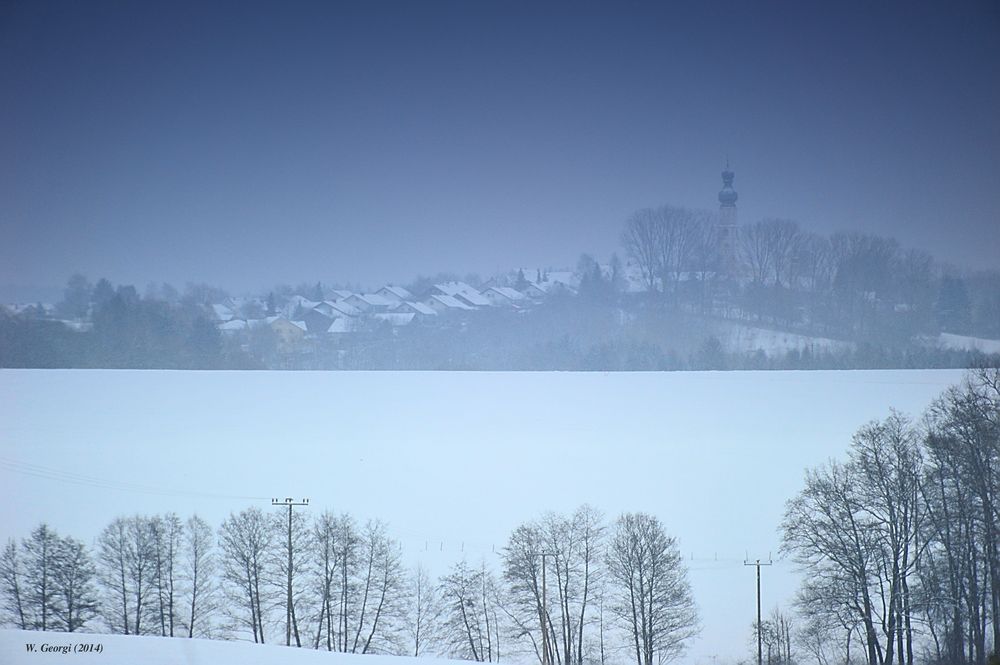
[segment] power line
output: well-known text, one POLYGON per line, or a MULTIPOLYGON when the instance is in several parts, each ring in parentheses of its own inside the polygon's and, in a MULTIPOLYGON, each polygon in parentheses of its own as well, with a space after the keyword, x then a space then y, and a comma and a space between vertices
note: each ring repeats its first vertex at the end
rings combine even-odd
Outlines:
POLYGON ((270 497, 246 496, 174 489, 115 480, 65 471, 58 469, 7 458, 0 457, 0 468, 26 476, 99 489, 167 496, 186 496, 225 499, 236 499, 252 501, 265 500, 270 497))

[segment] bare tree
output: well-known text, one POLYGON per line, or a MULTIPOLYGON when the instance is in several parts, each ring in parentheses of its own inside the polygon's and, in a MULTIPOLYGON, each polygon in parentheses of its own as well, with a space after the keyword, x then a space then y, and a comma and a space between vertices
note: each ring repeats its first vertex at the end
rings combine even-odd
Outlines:
POLYGON ((917 566, 923 547, 920 536, 923 530, 924 512, 921 502, 923 470, 918 435, 904 416, 894 412, 882 422, 873 422, 860 429, 854 438, 851 453, 851 462, 859 472, 857 495, 867 520, 868 528, 878 536, 877 552, 880 576, 880 591, 886 611, 883 621, 886 636, 885 655, 886 662, 892 662, 895 653, 898 660, 909 664, 913 663, 912 595, 910 589, 910 580, 917 566))
POLYGON ((463 560, 453 566, 450 573, 441 579, 439 588, 444 610, 442 626, 444 644, 450 655, 457 658, 482 662, 495 662, 499 660, 499 633, 496 629, 497 611, 492 605, 495 600, 495 584, 492 574, 485 569, 485 565, 478 570, 471 569, 463 560))
POLYGON ((759 626, 755 620, 753 624, 753 637, 754 651, 756 655, 757 637, 757 632, 761 631, 761 642, 766 651, 766 658, 765 662, 769 665, 794 665, 792 653, 792 639, 793 619, 776 606, 767 619, 763 620, 759 626))
POLYGON ((655 209, 645 209, 637 211, 626 222, 621 241, 627 253, 635 262, 649 291, 674 291, 684 271, 693 265, 699 249, 699 241, 708 222, 707 217, 684 208, 669 206, 662 206, 655 209))
POLYGON ((625 513, 617 520, 606 559, 616 599, 613 608, 629 631, 637 665, 669 662, 681 654, 689 640, 699 632, 697 612, 675 540, 668 536, 657 518, 644 513, 625 513))
MULTIPOLYGON (((935 477, 939 484, 931 508, 938 508, 938 533, 943 534, 952 547, 947 549, 952 591, 975 597, 980 582, 987 587, 981 594, 988 599, 988 606, 981 609, 974 603, 965 602, 971 623, 978 624, 989 615, 993 645, 1000 644, 1000 548, 997 525, 1000 521, 1000 403, 1000 370, 992 367, 971 371, 963 385, 951 388, 932 406, 928 416, 927 446, 935 463, 935 477), (975 564, 977 550, 984 565, 982 580, 961 561, 975 564), (953 546, 965 542, 967 555, 956 554, 953 546), (966 569, 959 574, 955 567, 966 569)), ((984 655, 986 639, 982 631, 974 626, 970 636, 977 652, 984 655)), ((956 622, 962 620, 956 611, 956 622)))
POLYGON ((212 616, 217 608, 217 598, 216 561, 213 551, 213 533, 211 527, 199 516, 193 515, 185 522, 182 558, 182 567, 180 575, 185 585, 186 599, 184 603, 185 617, 182 623, 186 626, 188 638, 212 635, 212 616))
POLYGON ((313 523, 308 587, 312 620, 316 622, 312 644, 315 649, 325 644, 327 650, 357 653, 398 653, 409 650, 405 635, 407 619, 408 595, 406 576, 402 566, 399 543, 388 536, 384 523, 370 520, 361 531, 349 515, 336 516, 326 511, 313 523))
POLYGON ((120 632, 127 635, 132 633, 129 606, 130 596, 128 555, 128 537, 127 518, 118 517, 105 528, 98 538, 98 567, 100 579, 105 592, 104 601, 102 607, 104 619, 112 632, 120 632))
POLYGON ((799 233, 798 225, 794 221, 778 219, 764 219, 741 228, 739 240, 740 254, 744 264, 748 267, 752 281, 759 285, 775 284, 791 286, 791 274, 799 233))
POLYGON ((29 628, 28 618, 25 606, 25 584, 23 567, 16 542, 11 537, 0 556, 0 591, 3 597, 3 614, 0 618, 5 624, 12 624, 17 628, 24 630, 29 628))
POLYGON ((398 543, 388 537, 384 523, 370 520, 366 526, 363 538, 365 557, 365 581, 353 651, 362 653, 393 652, 400 637, 398 633, 405 615, 406 587, 398 543))
POLYGON ((291 511, 286 514, 272 514, 269 523, 272 533, 270 540, 272 546, 268 561, 269 581, 276 588, 275 593, 285 598, 286 634, 286 645, 291 645, 293 637, 296 646, 301 647, 302 641, 299 626, 299 617, 307 617, 310 598, 303 581, 307 573, 308 564, 307 553, 311 548, 311 531, 308 518, 304 513, 291 511))
POLYGON ((150 599, 155 592, 155 549, 150 519, 139 514, 128 518, 118 517, 103 530, 98 539, 98 554, 97 559, 99 578, 105 591, 102 614, 112 631, 127 634, 143 634, 151 607, 155 608, 150 599))
POLYGON ((90 620, 97 615, 98 599, 94 583, 96 575, 94 564, 84 543, 68 536, 59 539, 56 549, 56 564, 53 577, 53 585, 57 601, 53 606, 53 614, 59 628, 68 632, 74 632, 85 627, 90 620))
POLYGON ((149 523, 150 534, 152 539, 152 551, 154 562, 154 582, 156 594, 156 617, 160 627, 160 635, 174 637, 174 627, 178 617, 179 608, 176 603, 177 591, 176 585, 177 579, 178 560, 183 534, 183 526, 178 516, 172 513, 162 516, 154 516, 149 523))
POLYGON ((871 529, 856 491, 859 483, 854 467, 831 461, 824 467, 807 471, 804 489, 788 503, 782 526, 784 551, 790 553, 806 575, 806 582, 800 591, 799 605, 812 610, 823 605, 825 615, 836 615, 841 608, 848 608, 863 627, 863 636, 869 665, 881 665, 883 650, 879 641, 872 588, 877 584, 878 535, 871 529))
POLYGON ((219 532, 219 544, 222 555, 222 577, 228 601, 226 611, 236 624, 250 630, 255 642, 264 643, 266 625, 275 601, 273 591, 266 582, 266 563, 272 546, 273 530, 266 515, 259 509, 255 507, 230 516, 221 526, 219 532))
POLYGON ((436 589, 426 568, 418 563, 411 571, 409 586, 409 606, 407 632, 412 655, 416 657, 433 652, 438 638, 439 626, 442 611, 436 589))
POLYGON ((541 659, 540 647, 543 631, 548 632, 556 664, 582 663, 588 615, 593 599, 593 589, 602 569, 604 526, 601 514, 589 505, 583 505, 571 517, 548 512, 541 520, 523 525, 512 534, 504 553, 504 577, 508 586, 506 612, 517 628, 516 638, 530 640, 531 647, 541 659), (541 568, 543 552, 547 568, 549 591, 543 604, 541 568))
POLYGON ((43 631, 53 629, 52 616, 56 598, 54 576, 57 565, 57 555, 59 544, 59 536, 45 524, 40 524, 22 544, 22 557, 25 573, 25 606, 32 618, 30 625, 34 629, 43 631))
POLYGON ((339 580, 338 573, 338 564, 344 553, 336 516, 328 511, 324 511, 313 523, 312 582, 310 586, 316 594, 319 611, 317 619, 317 629, 312 648, 319 649, 321 643, 325 643, 326 650, 331 651, 340 644, 337 633, 340 626, 340 618, 334 606, 335 595, 339 580))
POLYGON ((157 608, 153 603, 156 577, 156 546, 153 519, 138 514, 127 521, 127 538, 126 542, 127 566, 132 585, 132 592, 134 608, 134 634, 144 634, 144 622, 151 613, 157 608))
POLYGON ((514 627, 513 637, 517 640, 527 640, 533 653, 539 661, 543 663, 543 635, 548 624, 549 609, 543 605, 542 590, 542 553, 544 549, 543 537, 537 525, 529 523, 519 526, 512 532, 503 551, 503 574, 506 590, 503 610, 514 627))
POLYGON ((662 271, 661 240, 663 229, 658 211, 651 209, 643 209, 636 212, 627 220, 622 234, 621 241, 628 256, 634 260, 640 271, 643 280, 649 292, 659 291, 659 278, 662 271))
POLYGON ((97 614, 98 601, 94 585, 95 569, 85 545, 71 537, 61 537, 45 524, 40 524, 19 547, 12 538, 0 557, 0 593, 4 598, 4 623, 11 623, 20 629, 76 632, 97 614))
POLYGON ((358 568, 361 562, 360 554, 362 539, 354 521, 349 515, 344 515, 340 518, 337 528, 341 545, 338 613, 340 637, 337 650, 345 652, 349 651, 352 626, 357 614, 356 609, 356 592, 359 587, 358 576, 358 568))

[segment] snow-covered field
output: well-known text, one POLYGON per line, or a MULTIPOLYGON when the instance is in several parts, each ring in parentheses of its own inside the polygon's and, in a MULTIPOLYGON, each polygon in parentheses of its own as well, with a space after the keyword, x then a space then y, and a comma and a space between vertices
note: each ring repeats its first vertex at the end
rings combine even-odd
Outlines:
POLYGON ((937 342, 940 347, 948 349, 970 351, 977 351, 988 354, 1000 354, 1000 340, 989 339, 945 333, 941 333, 938 338, 937 342))
MULTIPOLYGON (((430 660, 419 658, 333 653, 273 645, 259 645, 246 642, 227 642, 210 640, 114 635, 75 634, 10 630, 0 630, 0 663, 10 665, 72 662, 76 665, 362 665, 427 665, 430 660), (100 652, 87 650, 94 647, 77 645, 100 645, 100 652), (34 651, 29 651, 28 645, 34 645, 34 651)), ((434 665, 447 665, 459 662, 434 659, 434 665)))
POLYGON ((853 347, 853 343, 822 337, 816 337, 724 321, 716 323, 717 334, 725 349, 731 353, 745 354, 762 351, 769 357, 781 356, 791 351, 808 351, 814 354, 827 352, 834 353, 848 351, 853 347))
MULTIPOLYGON (((40 521, 90 542, 115 515, 175 511, 183 516, 196 512, 217 526, 230 512, 254 505, 269 509, 271 496, 310 497, 312 511, 329 509, 387 520, 409 563, 424 561, 437 574, 459 559, 494 562, 512 528, 549 510, 568 512, 587 501, 612 518, 626 510, 654 512, 681 542, 704 629, 684 663, 706 663, 746 655, 755 608, 755 577, 742 560, 778 556, 778 527, 785 503, 800 488, 803 469, 844 455, 853 432, 867 420, 887 416, 890 407, 916 415, 948 385, 961 379, 961 371, 613 373, 228 372, 0 370, 0 538, 23 537, 40 521)), ((798 581, 788 561, 763 570, 763 607, 789 603, 798 581)), ((157 662, 143 656, 126 662, 157 662)))

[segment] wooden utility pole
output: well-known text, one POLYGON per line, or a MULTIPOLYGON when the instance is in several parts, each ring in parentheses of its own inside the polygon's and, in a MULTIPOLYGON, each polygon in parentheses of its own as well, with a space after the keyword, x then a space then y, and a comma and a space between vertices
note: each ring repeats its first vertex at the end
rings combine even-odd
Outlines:
POLYGON ((761 586, 760 567, 772 565, 773 562, 769 559, 768 563, 761 563, 760 558, 754 562, 744 561, 744 566, 756 566, 757 588, 757 634, 758 648, 757 661, 758 665, 762 665, 762 631, 761 608, 761 586))
POLYGON ((297 646, 301 646, 297 625, 294 619, 293 603, 292 580, 293 561, 292 550, 292 506, 307 506, 310 499, 303 499, 299 502, 295 502, 292 498, 286 498, 282 500, 272 498, 272 506, 287 506, 288 510, 287 545, 287 590, 286 613, 286 646, 290 646, 293 622, 295 625, 295 630, 297 646))

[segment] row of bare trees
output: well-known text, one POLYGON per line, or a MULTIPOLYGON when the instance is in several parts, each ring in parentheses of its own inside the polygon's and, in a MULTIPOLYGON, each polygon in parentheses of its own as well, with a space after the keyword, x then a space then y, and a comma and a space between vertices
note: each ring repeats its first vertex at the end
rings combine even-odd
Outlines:
POLYGON ((4 621, 21 629, 74 631, 101 620, 108 631, 123 634, 251 639, 340 652, 447 656, 483 662, 497 662, 508 653, 536 659, 546 665, 577 665, 634 659, 637 665, 667 662, 680 655, 699 627, 696 610, 677 545, 656 517, 641 513, 626 513, 610 526, 596 509, 584 505, 568 516, 551 513, 516 527, 502 551, 500 572, 462 560, 435 580, 424 566, 404 568, 400 544, 389 536, 385 524, 375 520, 360 525, 348 514, 294 512, 290 521, 255 507, 231 514, 215 532, 197 515, 183 522, 177 515, 117 517, 97 537, 93 556, 80 541, 60 537, 43 524, 19 545, 11 539, 0 560, 4 621))
POLYGON ((649 292, 667 294, 674 301, 780 324, 796 324, 823 328, 827 332, 871 338, 874 333, 898 333, 896 337, 932 332, 941 328, 956 333, 1000 334, 1000 292, 1000 275, 995 272, 964 276, 938 265, 927 252, 902 249, 895 239, 864 233, 838 233, 826 236, 802 229, 796 221, 770 218, 739 226, 731 250, 724 248, 716 218, 712 214, 670 206, 636 211, 626 222, 620 240, 649 292))
POLYGON ((789 502, 782 526, 784 548, 807 574, 796 601, 806 625, 810 651, 822 662, 834 662, 833 651, 846 663, 860 654, 868 665, 912 664, 916 662, 982 665, 1000 642, 1000 561, 998 557, 998 493, 1000 489, 1000 372, 996 369, 971 370, 963 384, 948 389, 917 423, 896 412, 862 427, 854 436, 847 461, 833 461, 807 472, 803 490, 789 502))
POLYGON ((532 653, 542 662, 563 665, 616 661, 620 654, 642 665, 669 661, 679 656, 698 629, 697 612, 675 540, 669 537, 657 517, 642 513, 626 513, 610 527, 597 510, 585 504, 571 515, 548 514, 538 520, 520 525, 511 535, 503 554, 503 576, 506 583, 506 596, 500 604, 518 636, 514 648, 532 653))

